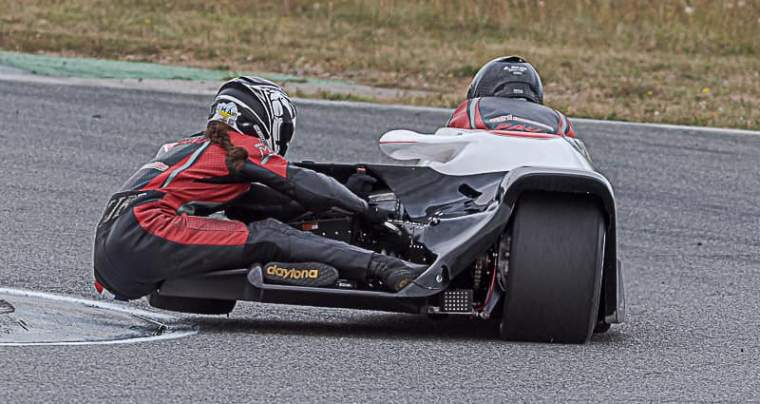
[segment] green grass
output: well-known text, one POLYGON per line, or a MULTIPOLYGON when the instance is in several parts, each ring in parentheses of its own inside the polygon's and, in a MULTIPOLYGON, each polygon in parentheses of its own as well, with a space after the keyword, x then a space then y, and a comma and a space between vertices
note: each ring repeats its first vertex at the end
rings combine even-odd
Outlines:
POLYGON ((344 79, 376 86, 431 91, 431 96, 399 99, 393 101, 425 105, 452 106, 462 97, 471 76, 487 60, 503 54, 520 54, 534 62, 544 77, 547 103, 577 116, 760 129, 760 0, 576 0, 443 0, 411 1, 393 0, 335 1, 267 0, 169 1, 147 0, 120 2, 100 0, 0 0, 0 49, 156 62, 242 71, 261 71, 344 79))
POLYGON ((340 93, 324 90, 320 90, 315 93, 308 93, 297 90, 290 93, 291 96, 298 97, 318 98, 327 100, 340 101, 365 102, 378 102, 379 100, 373 97, 357 95, 348 93, 340 93))

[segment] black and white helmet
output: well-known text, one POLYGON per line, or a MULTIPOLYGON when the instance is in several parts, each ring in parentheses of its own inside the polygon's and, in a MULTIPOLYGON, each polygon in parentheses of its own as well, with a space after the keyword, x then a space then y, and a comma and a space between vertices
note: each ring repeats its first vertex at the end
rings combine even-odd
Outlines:
POLYGON ((523 58, 518 56, 509 56, 495 59, 485 64, 475 76, 468 89, 467 98, 492 96, 512 98, 520 98, 543 105, 543 89, 541 79, 535 68, 523 58))
POLYGON ((223 122, 239 132, 247 135, 259 137, 273 151, 280 155, 284 155, 295 132, 296 120, 296 109, 288 96, 280 86, 268 80, 253 76, 242 76, 224 83, 220 88, 213 102, 208 120, 223 122))

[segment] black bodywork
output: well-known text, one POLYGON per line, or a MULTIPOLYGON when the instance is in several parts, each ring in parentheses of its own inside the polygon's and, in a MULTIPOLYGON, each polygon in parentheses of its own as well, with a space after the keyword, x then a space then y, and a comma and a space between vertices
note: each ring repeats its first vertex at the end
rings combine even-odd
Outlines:
MULTIPOLYGON (((264 282, 260 266, 217 272, 200 276, 166 281, 157 293, 164 296, 234 300, 417 313, 441 312, 441 297, 444 291, 457 288, 478 259, 493 255, 501 237, 508 233, 511 215, 518 199, 524 192, 567 193, 585 194, 597 200, 607 219, 607 230, 599 321, 608 324, 622 322, 624 318, 624 304, 620 263, 617 257, 616 222, 615 202, 611 186, 603 176, 595 172, 541 167, 521 167, 508 172, 497 172, 463 176, 445 175, 427 167, 409 166, 299 163, 304 166, 331 176, 344 183, 352 173, 362 170, 379 179, 373 192, 374 203, 398 211, 394 222, 402 231, 400 235, 387 230, 362 227, 348 216, 337 213, 313 217, 294 224, 311 223, 327 237, 339 238, 377 251, 390 252, 409 260, 430 265, 429 269, 412 284, 397 293, 390 293, 371 288, 311 288, 268 284, 264 282)), ((486 319, 499 305, 490 304, 478 314, 486 319)), ((494 278, 503 277, 504 273, 496 273, 494 278)))

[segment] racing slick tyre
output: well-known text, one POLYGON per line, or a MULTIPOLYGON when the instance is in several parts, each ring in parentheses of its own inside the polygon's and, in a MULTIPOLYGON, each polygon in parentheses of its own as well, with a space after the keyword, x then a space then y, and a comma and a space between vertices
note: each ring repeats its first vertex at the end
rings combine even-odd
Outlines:
POLYGON ((229 314, 234 308, 236 304, 236 300, 205 299, 207 298, 191 298, 172 296, 163 296, 154 291, 149 297, 149 304, 153 307, 159 308, 164 310, 188 313, 215 315, 220 315, 229 314))
POLYGON ((501 337, 508 340, 571 343, 584 343, 589 340, 596 325, 600 298, 606 227, 603 213, 595 200, 582 195, 555 193, 529 193, 519 198, 512 226, 510 256, 505 282, 505 294, 500 330, 501 337))

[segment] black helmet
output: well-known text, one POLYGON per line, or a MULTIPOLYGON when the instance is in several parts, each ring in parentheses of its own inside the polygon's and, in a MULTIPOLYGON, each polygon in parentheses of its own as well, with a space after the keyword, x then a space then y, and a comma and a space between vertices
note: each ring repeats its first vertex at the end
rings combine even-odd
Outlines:
POLYGON ((243 76, 224 83, 219 90, 212 105, 209 120, 222 122, 244 134, 258 137, 268 145, 270 149, 279 154, 284 155, 294 134, 296 122, 296 110, 288 96, 282 88, 276 84, 263 78, 251 76, 243 76))
POLYGON ((473 98, 491 96, 515 98, 522 98, 543 105, 543 88, 539 74, 531 64, 519 56, 509 56, 495 59, 487 63, 478 71, 470 85, 467 95, 468 99, 473 98))

